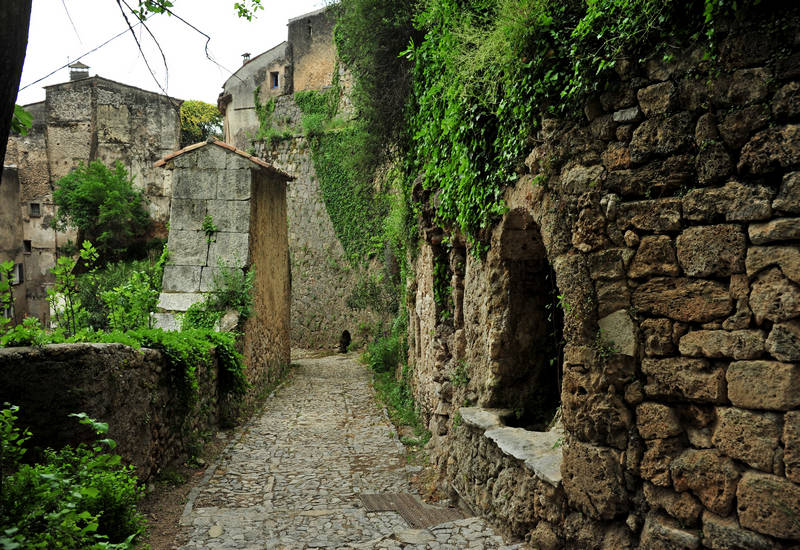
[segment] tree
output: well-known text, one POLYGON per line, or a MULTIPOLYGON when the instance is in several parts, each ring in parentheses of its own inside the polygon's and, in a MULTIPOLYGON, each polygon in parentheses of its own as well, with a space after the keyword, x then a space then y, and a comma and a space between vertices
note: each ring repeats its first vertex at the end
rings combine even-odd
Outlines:
POLYGON ((79 229, 78 242, 88 241, 93 242, 104 261, 123 256, 130 245, 144 238, 151 223, 149 215, 145 207, 143 195, 132 187, 133 182, 124 166, 118 161, 113 171, 97 160, 86 165, 82 163, 72 172, 55 183, 53 199, 59 210, 54 221, 55 227, 62 230, 74 226, 79 229))
MULTIPOLYGON (((32 0, 1 0, 0 5, 0 20, 3 30, 0 34, 0 104, 0 177, 4 161, 8 138, 26 52, 32 0)), ((174 2, 170 0, 137 0, 138 9, 132 10, 141 20, 154 13, 170 13, 174 2)), ((251 20, 257 11, 263 9, 262 0, 244 0, 234 3, 233 7, 238 16, 251 20)))
POLYGON ((187 100, 181 105, 180 114, 181 131, 180 142, 180 146, 182 147, 214 137, 221 139, 222 135, 222 116, 217 107, 211 104, 198 100, 187 100))
POLYGON ((8 136, 14 114, 17 93, 26 51, 32 0, 4 0, 0 5, 0 19, 3 23, 3 31, 0 35, 0 93, 0 176, 2 176, 2 169, 6 151, 8 136))

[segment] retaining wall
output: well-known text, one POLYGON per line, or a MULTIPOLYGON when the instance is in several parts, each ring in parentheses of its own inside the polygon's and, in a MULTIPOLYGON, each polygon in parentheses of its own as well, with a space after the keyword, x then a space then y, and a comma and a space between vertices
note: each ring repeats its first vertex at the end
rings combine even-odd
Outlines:
POLYGON ((58 344, 37 348, 0 348, 0 403, 8 402, 20 406, 18 426, 30 429, 34 436, 29 442, 30 446, 59 448, 67 443, 74 444, 93 441, 96 435, 68 414, 84 412, 94 419, 109 423, 110 428, 108 436, 118 443, 117 451, 125 462, 134 465, 140 480, 146 480, 173 461, 185 459, 187 455, 196 451, 203 435, 212 431, 220 420, 216 359, 210 367, 196 369, 200 389, 195 400, 188 400, 183 392, 183 373, 175 373, 161 352, 150 349, 136 350, 120 344, 58 344))

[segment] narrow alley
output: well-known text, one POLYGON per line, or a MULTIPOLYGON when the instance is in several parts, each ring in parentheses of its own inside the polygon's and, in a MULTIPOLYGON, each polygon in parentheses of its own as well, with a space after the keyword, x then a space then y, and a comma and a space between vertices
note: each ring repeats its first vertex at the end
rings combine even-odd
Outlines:
MULTIPOLYGON (((358 364, 354 356, 333 356, 296 361, 292 379, 269 399, 263 412, 246 424, 198 486, 191 493, 181 520, 184 529, 182 550, 241 549, 369 548, 461 549, 466 548, 511 548, 480 518, 458 519, 416 530, 396 511, 367 511, 359 495, 416 493, 408 481, 410 469, 405 463, 403 447, 380 406, 376 403, 369 370, 358 364)), ((426 506, 417 515, 429 519, 443 513, 426 506)))

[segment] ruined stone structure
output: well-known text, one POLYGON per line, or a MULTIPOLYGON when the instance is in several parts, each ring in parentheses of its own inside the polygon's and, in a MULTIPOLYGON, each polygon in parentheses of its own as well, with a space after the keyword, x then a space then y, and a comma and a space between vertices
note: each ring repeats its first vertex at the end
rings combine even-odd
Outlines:
MULTIPOLYGON (((117 161, 122 162, 134 178, 134 185, 144 193, 148 201, 148 208, 155 223, 153 235, 165 237, 171 191, 169 181, 162 172, 152 166, 154 161, 179 147, 179 100, 95 76, 46 87, 46 101, 26 106, 33 117, 33 127, 27 136, 10 136, 6 161, 17 165, 20 185, 19 199, 16 203, 22 214, 22 240, 25 244, 24 269, 27 275, 26 312, 47 323, 49 316, 49 306, 46 300, 46 288, 54 281, 48 269, 54 266, 57 249, 76 239, 76 231, 58 232, 49 226, 56 213, 52 200, 53 183, 68 173, 80 163, 96 160, 112 165, 117 161)), ((9 196, 3 193, 1 201, 10 201, 9 196)))
MULTIPOLYGON (((240 149, 248 149, 260 129, 255 107, 255 94, 257 89, 260 103, 299 91, 320 89, 331 84, 334 73, 336 56, 333 35, 334 18, 327 7, 292 19, 288 23, 288 40, 250 59, 246 57, 244 63, 224 84, 217 104, 224 118, 224 140, 240 149)), ((276 118, 282 115, 279 108, 276 118)))
POLYGON ((94 441, 97 434, 68 415, 82 411, 95 419, 110 424, 109 436, 119 444, 115 450, 126 463, 135 465, 138 479, 146 481, 172 462, 186 459, 197 447, 205 434, 223 422, 230 422, 218 386, 218 368, 216 360, 197 369, 198 391, 195 400, 189 402, 180 390, 182 373, 176 373, 165 355, 154 349, 136 350, 120 344, 58 344, 39 348, 0 348, 0 402, 12 402, 20 407, 19 422, 34 434, 28 447, 53 448, 94 441))
POLYGON ((0 263, 11 261, 15 264, 11 289, 14 299, 8 311, 0 311, 0 314, 16 323, 20 323, 27 313, 27 302, 26 298, 27 282, 25 277, 24 262, 25 255, 30 253, 23 238, 21 212, 19 206, 20 188, 17 167, 13 166, 4 166, 0 188, 5 199, 0 202, 0 263))
POLYGON ((336 235, 324 202, 314 167, 309 143, 303 135, 283 140, 272 145, 262 142, 255 142, 256 154, 295 177, 287 193, 289 220, 289 242, 292 280, 291 329, 292 345, 302 347, 335 349, 343 330, 349 330, 357 346, 370 337, 371 327, 381 319, 381 314, 368 310, 355 310, 347 306, 348 299, 359 278, 365 276, 366 271, 350 264, 336 235))
POLYGON ((264 387, 290 360, 289 320, 290 314, 290 282, 286 214, 286 184, 292 177, 257 158, 222 142, 214 139, 175 151, 154 165, 171 173, 173 193, 168 244, 170 262, 164 269, 163 288, 158 307, 166 312, 155 315, 161 327, 177 329, 174 315, 185 311, 193 304, 203 299, 203 293, 212 290, 221 270, 255 270, 253 297, 253 314, 245 323, 243 346, 248 379, 256 389, 264 387), (212 223, 214 230, 204 229, 204 219, 212 223))
MULTIPOLYGON (((544 120, 538 142, 526 160, 527 172, 506 194, 509 211, 490 231, 491 250, 479 261, 457 233, 443 246, 442 229, 423 221, 424 244, 416 261, 417 280, 409 287, 410 347, 414 395, 434 436, 429 446, 444 483, 470 507, 541 549, 765 549, 796 548, 800 536, 800 172, 800 19, 796 15, 778 25, 753 23, 722 41, 718 66, 703 60, 703 49, 689 49, 670 63, 618 61, 618 86, 587 103, 584 123, 544 120), (437 304, 433 299, 437 264, 448 269, 453 303, 437 304)), ((417 199, 428 205, 424 190, 416 189, 417 199)))
MULTIPOLYGON (((294 176, 295 180, 288 190, 289 244, 292 276, 291 337, 293 345, 310 348, 335 347, 343 330, 349 330, 355 337, 356 345, 362 342, 381 315, 369 310, 354 311, 345 304, 359 278, 365 276, 361 269, 351 267, 336 235, 322 197, 313 162, 310 146, 303 134, 302 115, 293 98, 293 92, 322 89, 331 85, 337 67, 333 33, 334 19, 330 10, 322 9, 290 20, 288 24, 288 40, 248 61, 225 82, 218 104, 224 115, 226 141, 241 149, 252 150, 259 157, 294 176), (256 89, 261 103, 273 101, 272 126, 282 138, 268 142, 254 140, 260 129, 253 96, 256 89)), ((342 92, 339 113, 351 113, 349 94, 351 77, 343 67, 338 66, 338 83, 342 92)))

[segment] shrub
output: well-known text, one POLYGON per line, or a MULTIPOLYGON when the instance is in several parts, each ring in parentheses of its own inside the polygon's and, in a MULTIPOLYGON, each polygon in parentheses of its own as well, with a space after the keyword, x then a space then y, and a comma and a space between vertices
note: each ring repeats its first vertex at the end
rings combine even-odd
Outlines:
MULTIPOLYGON (((11 457, 11 461, 3 461, 2 479, 0 495, 0 548, 7 550, 18 548, 31 549, 132 549, 134 540, 144 528, 145 522, 136 509, 136 503, 142 493, 131 466, 122 466, 120 456, 109 452, 115 448, 115 441, 108 439, 100 439, 90 446, 66 447, 58 451, 46 450, 41 464, 19 464, 19 459, 25 451, 24 443, 30 434, 15 427, 17 407, 8 406, 0 412, 0 431, 3 435, 3 457, 11 457)), ((109 425, 92 420, 82 413, 75 415, 81 423, 92 427, 98 436, 105 435, 109 425)))
POLYGON ((87 240, 94 243, 104 262, 117 258, 126 257, 126 251, 135 241, 142 241, 152 222, 145 207, 143 194, 133 188, 133 182, 124 166, 118 161, 113 170, 98 161, 92 161, 87 165, 82 163, 72 172, 55 183, 53 199, 58 209, 53 225, 62 231, 70 226, 79 229, 78 243, 87 240))
POLYGON ((239 312, 241 323, 252 315, 252 292, 256 270, 251 266, 247 273, 238 268, 229 268, 220 263, 214 276, 212 288, 203 301, 194 304, 187 310, 182 319, 182 329, 197 328, 213 328, 227 310, 235 310, 239 312))
POLYGON ((376 372, 393 372, 404 358, 402 342, 399 336, 389 336, 377 340, 367 345, 365 356, 365 360, 368 366, 376 372))

